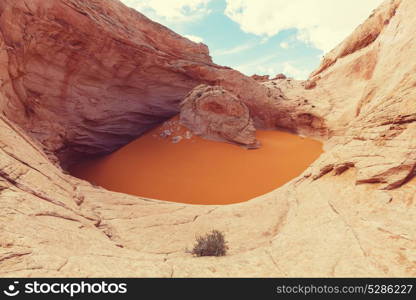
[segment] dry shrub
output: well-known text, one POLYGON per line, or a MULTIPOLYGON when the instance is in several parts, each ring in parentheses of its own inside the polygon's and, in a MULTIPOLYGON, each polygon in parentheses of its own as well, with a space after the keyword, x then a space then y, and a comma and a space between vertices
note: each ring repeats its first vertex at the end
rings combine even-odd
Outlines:
POLYGON ((199 257, 204 256, 225 256, 227 252, 228 248, 225 238, 223 233, 217 230, 213 230, 204 236, 200 236, 196 238, 196 242, 191 252, 194 255, 199 257))

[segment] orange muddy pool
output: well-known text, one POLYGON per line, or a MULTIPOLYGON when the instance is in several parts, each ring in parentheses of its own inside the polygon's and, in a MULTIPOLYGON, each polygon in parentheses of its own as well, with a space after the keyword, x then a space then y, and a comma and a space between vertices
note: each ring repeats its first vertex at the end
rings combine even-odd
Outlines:
POLYGON ((70 171, 73 175, 110 190, 144 197, 170 201, 194 204, 228 204, 246 201, 255 197, 270 192, 301 174, 322 152, 322 144, 315 140, 304 138, 283 131, 257 131, 257 138, 262 144, 261 149, 249 150, 231 144, 206 140, 192 135, 178 123, 176 117, 149 132, 115 152, 107 156, 85 161, 72 167, 70 171))

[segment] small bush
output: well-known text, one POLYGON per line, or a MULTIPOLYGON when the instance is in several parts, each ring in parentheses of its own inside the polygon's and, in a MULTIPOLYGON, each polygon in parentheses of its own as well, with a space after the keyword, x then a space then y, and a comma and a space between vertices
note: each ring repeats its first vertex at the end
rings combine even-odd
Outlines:
POLYGON ((204 236, 200 236, 196 238, 196 242, 191 252, 194 255, 199 257, 204 256, 225 256, 228 249, 227 243, 223 233, 217 230, 213 230, 204 236))

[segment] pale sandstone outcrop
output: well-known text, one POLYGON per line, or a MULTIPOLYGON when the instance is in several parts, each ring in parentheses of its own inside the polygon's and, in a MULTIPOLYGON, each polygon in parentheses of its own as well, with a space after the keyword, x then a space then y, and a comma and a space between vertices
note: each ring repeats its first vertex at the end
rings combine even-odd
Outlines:
POLYGON ((225 141, 243 145, 252 148, 256 148, 260 145, 256 138, 255 134, 256 130, 248 108, 245 104, 232 94, 223 88, 218 86, 200 85, 194 89, 184 100, 181 104, 180 122, 195 134, 218 141, 225 141))
MULTIPOLYGON (((241 204, 225 206, 195 206, 144 199, 107 191, 65 174, 49 161, 42 148, 53 150, 71 129, 73 146, 92 149, 95 143, 109 149, 115 146, 113 138, 121 133, 128 133, 132 125, 130 115, 123 117, 129 110, 137 116, 144 99, 133 93, 124 107, 111 98, 84 110, 84 100, 73 106, 64 108, 71 98, 61 98, 62 86, 46 75, 52 72, 60 81, 66 73, 52 63, 50 71, 35 58, 35 68, 23 69, 23 56, 39 46, 43 52, 55 45, 65 53, 61 44, 79 36, 57 16, 71 15, 88 24, 88 30, 99 32, 105 42, 97 44, 98 51, 77 53, 87 56, 82 62, 112 63, 102 58, 120 55, 117 45, 120 40, 106 37, 102 30, 111 26, 117 36, 130 32, 129 39, 145 37, 160 49, 161 57, 145 56, 153 62, 163 58, 168 42, 181 39, 172 33, 172 39, 160 40, 168 31, 131 11, 125 16, 132 23, 143 21, 146 26, 130 28, 114 23, 119 12, 128 11, 115 1, 42 1, 0 1, 0 28, 2 33, 0 52, 1 75, 0 106, 3 112, 0 116, 0 276, 210 276, 214 277, 231 276, 416 276, 416 233, 414 222, 416 215, 416 104, 416 67, 415 52, 416 2, 412 0, 387 1, 343 43, 328 55, 320 69, 310 78, 318 83, 314 89, 305 89, 305 82, 283 79, 264 83, 264 88, 237 72, 208 64, 204 50, 190 61, 177 60, 173 68, 183 75, 179 80, 173 71, 164 91, 160 81, 147 81, 160 94, 178 91, 171 84, 183 86, 178 99, 202 82, 219 85, 240 98, 250 110, 256 124, 279 125, 292 129, 327 132, 331 137, 326 143, 326 153, 299 177, 273 192, 241 204), (195 236, 214 228, 224 231, 230 247, 230 255, 219 258, 194 258, 183 249, 192 245, 195 236), (67 34, 44 46, 40 42, 23 44, 9 41, 23 41, 40 32, 67 34), (76 122, 75 118, 96 109, 112 111, 95 123, 76 122), (37 30, 31 32, 19 30, 24 18, 39 18, 37 30), (42 95, 49 91, 50 98, 29 93, 30 87, 42 89, 42 95), (56 18, 63 27, 55 32, 48 27, 56 18), (33 112, 24 110, 29 100, 37 105, 33 112), (13 24, 11 3, 18 6, 13 24), (277 108, 266 115, 262 108, 277 108), (120 108, 119 117, 108 117, 120 108), (161 29, 148 35, 143 30, 161 29), (277 96, 276 103, 266 100, 277 96), (30 133, 30 121, 35 131, 30 133), (29 94, 15 96, 23 91, 29 94)), ((98 98, 111 92, 108 83, 114 74, 87 65, 99 79, 76 77, 80 85, 98 98)), ((134 88, 146 73, 132 63, 141 56, 133 49, 148 49, 146 45, 123 48, 131 50, 122 69, 136 79, 127 84, 134 88)), ((164 108, 166 103, 160 103, 154 122, 176 110, 164 108)), ((181 56, 182 51, 200 51, 187 41, 173 56, 181 56)), ((149 79, 163 71, 149 68, 149 79)), ((77 84, 72 84, 66 93, 78 93, 77 84)), ((161 63, 170 71, 170 58, 161 63)), ((118 91, 124 95, 127 82, 120 79, 124 87, 118 91)))
POLYGON ((416 65, 410 61, 416 50, 415 35, 411 29, 416 24, 411 15, 415 10, 413 1, 386 1, 372 15, 369 19, 341 44, 325 57, 321 67, 311 75, 310 81, 316 81, 317 85, 314 89, 308 90, 293 89, 293 84, 279 81, 278 85, 287 97, 303 97, 314 105, 318 105, 333 136, 327 143, 327 152, 315 166, 316 171, 314 176, 319 176, 339 167, 354 166, 357 171, 357 184, 368 183, 379 184, 384 188, 391 189, 399 186, 414 177, 416 162, 416 134, 415 130, 416 110, 415 98, 416 94, 414 74, 416 65), (365 40, 369 41, 365 44, 361 42, 365 40), (374 39, 367 38, 374 35, 374 39))

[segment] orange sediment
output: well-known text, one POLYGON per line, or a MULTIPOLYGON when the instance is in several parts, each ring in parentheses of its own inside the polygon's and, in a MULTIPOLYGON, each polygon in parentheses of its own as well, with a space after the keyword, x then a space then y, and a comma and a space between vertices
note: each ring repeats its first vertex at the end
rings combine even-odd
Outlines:
POLYGON ((322 152, 322 144, 315 140, 304 138, 283 131, 257 131, 257 138, 262 144, 261 149, 249 150, 231 144, 206 140, 192 135, 178 123, 176 117, 113 153, 104 157, 94 159, 80 163, 70 170, 73 175, 111 190, 144 197, 170 201, 194 204, 228 204, 246 201, 271 191, 275 189, 301 174, 322 152))

